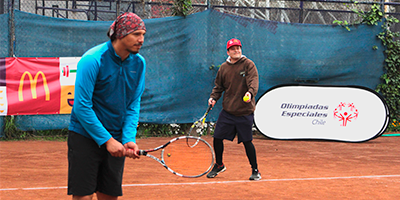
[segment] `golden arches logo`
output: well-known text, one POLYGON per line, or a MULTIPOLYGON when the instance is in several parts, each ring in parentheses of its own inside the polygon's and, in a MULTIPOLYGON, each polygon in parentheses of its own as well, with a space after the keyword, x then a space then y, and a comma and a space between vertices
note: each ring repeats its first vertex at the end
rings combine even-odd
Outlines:
POLYGON ((23 101, 23 88, 25 76, 28 75, 30 83, 31 90, 32 96, 33 99, 37 99, 36 86, 37 88, 37 82, 39 75, 41 75, 45 92, 45 100, 48 101, 50 100, 50 92, 45 75, 42 71, 37 72, 34 78, 32 76, 30 72, 26 71, 25 71, 21 77, 18 91, 19 101, 23 101))

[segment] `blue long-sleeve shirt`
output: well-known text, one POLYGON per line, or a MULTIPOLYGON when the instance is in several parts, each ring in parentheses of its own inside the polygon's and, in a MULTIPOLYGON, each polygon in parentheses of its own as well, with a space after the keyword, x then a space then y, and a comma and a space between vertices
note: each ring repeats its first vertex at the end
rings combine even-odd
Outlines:
POLYGON ((123 61, 115 52, 110 40, 92 48, 83 55, 78 64, 75 86, 74 103, 71 115, 71 121, 68 129, 89 138, 92 138, 98 145, 102 145, 112 137, 124 144, 131 141, 136 142, 137 125, 139 120, 140 102, 145 86, 145 72, 146 64, 144 58, 139 54, 130 54, 128 58, 123 61))

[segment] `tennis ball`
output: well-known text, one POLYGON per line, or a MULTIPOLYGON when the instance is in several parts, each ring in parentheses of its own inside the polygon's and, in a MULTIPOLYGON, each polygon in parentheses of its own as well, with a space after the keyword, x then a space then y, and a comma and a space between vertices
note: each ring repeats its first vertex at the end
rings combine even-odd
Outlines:
POLYGON ((247 102, 249 100, 249 96, 244 96, 243 99, 244 102, 247 102))
POLYGON ((166 155, 169 157, 172 155, 169 153, 166 155))

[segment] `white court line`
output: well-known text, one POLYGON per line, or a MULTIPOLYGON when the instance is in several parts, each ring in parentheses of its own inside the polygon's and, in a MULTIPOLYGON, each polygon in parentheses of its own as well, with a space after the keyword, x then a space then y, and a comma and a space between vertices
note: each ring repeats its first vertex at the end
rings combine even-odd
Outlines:
MULTIPOLYGON (((371 175, 369 176, 357 176, 335 177, 329 177, 307 178, 300 178, 278 179, 264 179, 257 181, 244 180, 232 181, 220 181, 204 182, 200 182, 178 183, 165 183, 143 184, 125 184, 121 186, 126 187, 137 187, 158 186, 166 186, 189 185, 197 185, 218 184, 241 183, 252 182, 250 183, 267 182, 272 182, 295 181, 305 181, 322 180, 326 180, 349 179, 362 179, 385 178, 391 178, 400 177, 400 175, 371 175)), ((24 190, 39 190, 62 189, 67 189, 67 186, 64 186, 60 187, 46 187, 24 188, 0 188, 0 191, 24 190)))

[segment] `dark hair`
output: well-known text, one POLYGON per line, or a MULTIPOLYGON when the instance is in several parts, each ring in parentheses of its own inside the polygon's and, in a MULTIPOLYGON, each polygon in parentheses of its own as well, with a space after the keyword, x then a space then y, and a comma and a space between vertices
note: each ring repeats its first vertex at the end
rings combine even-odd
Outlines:
POLYGON ((114 31, 114 34, 110 35, 110 31, 111 29, 110 27, 107 33, 107 35, 111 40, 112 41, 116 40, 116 35, 114 31))
POLYGON ((241 50, 242 48, 242 46, 238 45, 234 45, 232 46, 228 49, 226 50, 229 51, 229 49, 233 47, 234 46, 239 46, 241 50))

